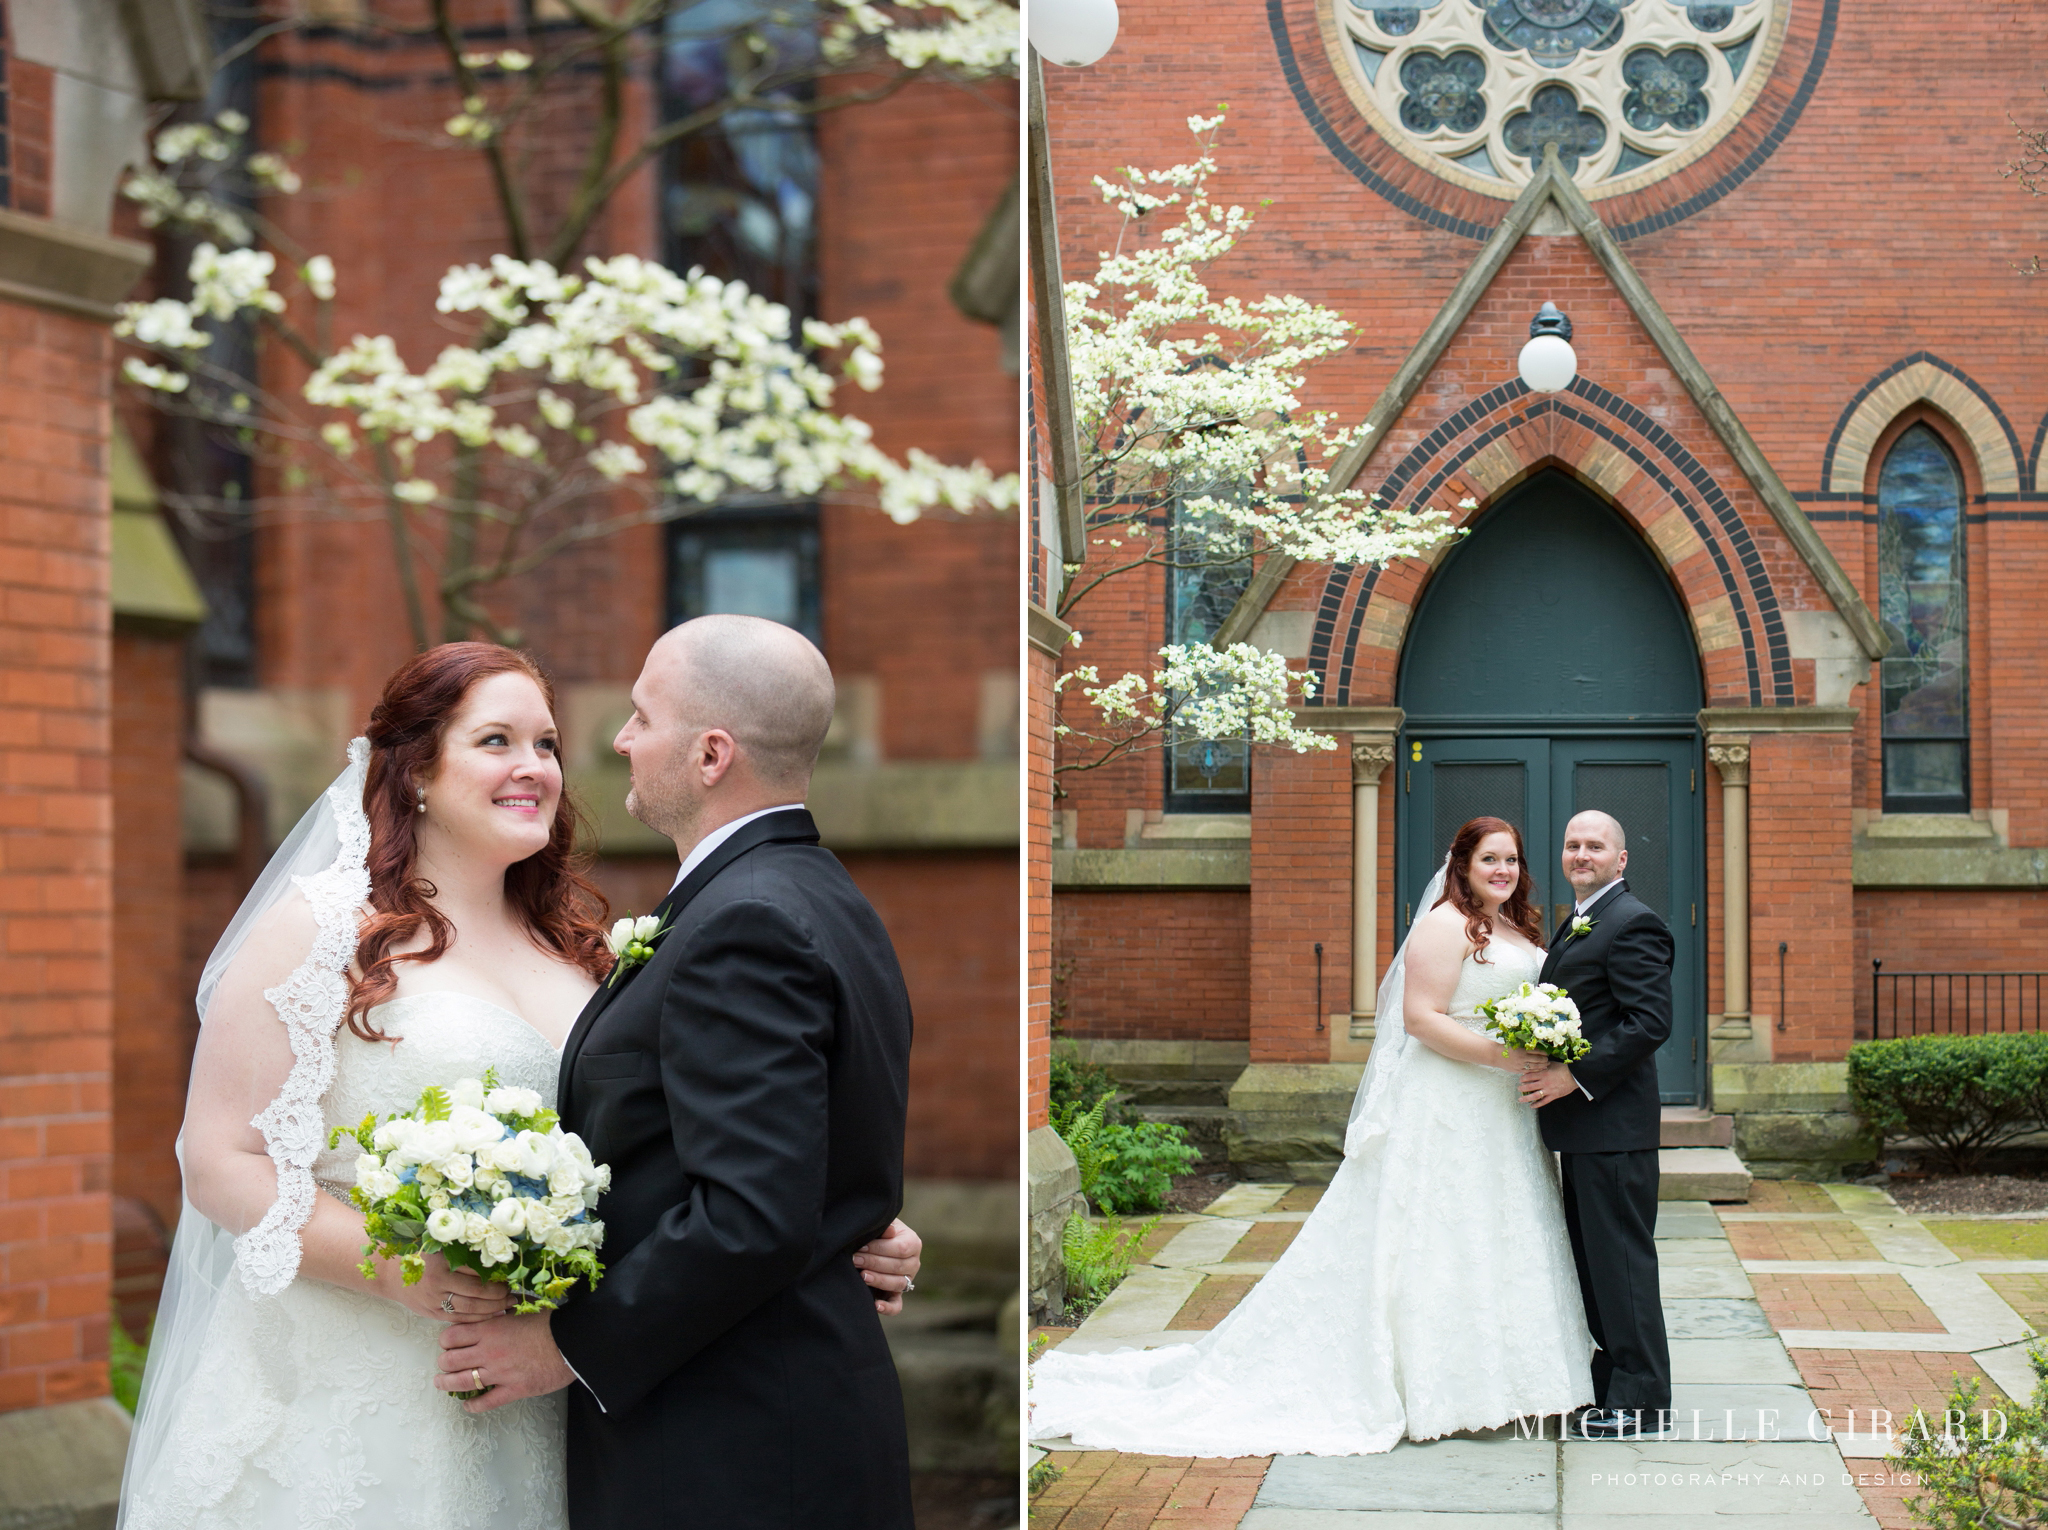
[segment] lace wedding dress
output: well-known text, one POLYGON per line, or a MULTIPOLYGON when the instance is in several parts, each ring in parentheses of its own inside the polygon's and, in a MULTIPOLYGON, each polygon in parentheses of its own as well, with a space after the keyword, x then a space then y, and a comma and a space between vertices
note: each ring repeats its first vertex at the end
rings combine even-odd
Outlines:
MULTIPOLYGON (((177 1394, 150 1480, 131 1484, 128 1523, 137 1530, 396 1530, 559 1530, 565 1526, 563 1398, 557 1393, 473 1416, 435 1386, 441 1326, 379 1296, 299 1276, 273 1296, 253 1296, 231 1275, 218 1292, 198 1369, 177 1394)), ((522 1018, 479 998, 444 991, 399 998, 370 1011, 371 1023, 391 1040, 369 1043, 344 1030, 335 1037, 335 1079, 320 1103, 321 1132, 414 1108, 422 1089, 496 1067, 501 1083, 534 1089, 553 1107, 560 1054, 522 1018)), ((321 1151, 311 1169, 319 1188, 345 1199, 359 1148, 348 1138, 339 1150, 321 1151)))
MULTIPOLYGON (((1551 1156, 1541 1142, 1534 1111, 1520 1103, 1516 1074, 1446 1058, 1412 1039, 1401 1046, 1397 1026, 1383 1109, 1370 1132, 1352 1131, 1338 1173, 1286 1253, 1217 1328, 1194 1344, 1092 1355, 1051 1352, 1034 1366, 1033 1437, 1069 1437, 1077 1447, 1173 1456, 1340 1455, 1384 1452, 1400 1441, 1499 1426, 1519 1417, 1562 1413, 1593 1401, 1588 1335, 1551 1156)), ((1466 958, 1447 1011, 1463 1025, 1482 1029, 1472 1007, 1539 975, 1539 958, 1495 940, 1484 963, 1466 958)))

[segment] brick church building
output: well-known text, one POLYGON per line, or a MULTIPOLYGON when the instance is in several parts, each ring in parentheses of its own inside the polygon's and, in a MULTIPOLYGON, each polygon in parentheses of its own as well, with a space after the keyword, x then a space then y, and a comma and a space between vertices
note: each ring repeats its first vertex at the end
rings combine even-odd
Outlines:
MULTIPOLYGON (((1859 1036, 2041 1025, 2039 971, 2048 921, 2048 774, 2041 769, 2048 628, 2035 581, 2048 571, 2048 389, 2037 360, 2048 288, 2023 272, 2048 224, 2004 165, 2022 157, 2014 127, 2041 123, 2048 30, 2024 3, 1935 8, 1798 0, 1550 6, 1515 0, 1280 0, 1125 13, 1116 47, 1092 68, 1044 68, 1044 191, 1059 228, 1033 255, 1084 281, 1118 232, 1089 178, 1193 158, 1184 120, 1228 100, 1214 196, 1258 216, 1216 276, 1236 296, 1294 293, 1353 321, 1353 345, 1313 369, 1306 405, 1376 426, 1353 482, 1396 505, 1444 508, 1466 534, 1382 569, 1250 559, 1196 602, 1151 589, 1054 614, 1060 513, 1058 357, 1035 380, 1040 558, 1032 727, 1045 728, 1064 625, 1081 628, 1104 675, 1140 666, 1162 641, 1250 640, 1321 677, 1303 721, 1342 742, 1333 752, 1183 747, 1083 776, 1036 818, 1033 982, 1041 1055, 1047 1026, 1125 1079, 1139 1103, 1188 1121, 1255 1178, 1327 1178, 1374 1027, 1374 989, 1458 823, 1491 812, 1522 827, 1548 914, 1571 897, 1557 868, 1562 825, 1578 807, 1603 806, 1626 825, 1630 882, 1677 934, 1675 1031, 1658 1060, 1670 1144, 1732 1142, 1750 1174, 1828 1174, 1872 1155, 1847 1108, 1843 1056, 1859 1036), (1516 358, 1546 300, 1570 319, 1577 374, 1561 392, 1532 393, 1516 358)), ((1039 1171, 1033 1209, 1058 1193, 1053 1151, 1039 1171)))
MULTIPOLYGON (((260 209, 339 269, 338 333, 390 334, 416 366, 448 341, 432 305, 440 273, 504 249, 484 161, 441 131, 459 104, 427 4, 301 6, 316 23, 252 39, 249 19, 210 32, 201 6, 8 3, 6 180, 0 180, 0 411, 0 665, 10 723, 0 743, 0 866, 0 1391, 0 1480, 22 1461, 71 1462, 52 1483, 0 1487, 0 1510, 91 1507, 119 1476, 119 1442, 96 1423, 106 1393, 109 1310, 143 1336, 181 1196, 172 1147, 182 1109, 198 967, 268 852, 335 773, 386 677, 415 648, 381 520, 203 521, 178 507, 269 490, 262 465, 189 440, 117 382, 113 303, 173 283, 182 254, 140 228, 114 187, 167 109, 193 120, 232 106, 252 120, 251 146, 286 155, 307 191, 260 209), (98 77, 130 107, 120 135, 86 85, 98 77), (177 25, 128 45, 130 11, 179 17, 177 25)), ((921 1470, 1003 1474, 1014 1455, 1015 1358, 995 1319, 1015 1284, 1018 684, 1012 516, 937 514, 910 525, 827 498, 708 512, 582 544, 485 600, 554 675, 569 783, 601 828, 598 880, 618 912, 650 908, 674 875, 673 849, 623 813, 624 763, 608 749, 645 650, 668 625, 705 611, 742 609, 788 621, 819 641, 839 680, 840 707, 810 801, 822 831, 891 929, 915 1008, 905 1214, 926 1237, 929 1302, 893 1328, 921 1470)), ((848 110, 754 126, 762 141, 661 157, 614 196, 583 250, 701 264, 820 318, 868 317, 882 336, 887 372, 879 393, 841 395, 887 451, 1017 468, 1016 89, 1002 78, 965 88, 930 81, 848 110)), ((685 40, 625 80, 626 131, 637 143, 704 80, 685 40)), ((488 51, 546 40, 546 0, 466 0, 452 8, 466 45, 488 51)), ((559 159, 529 166, 543 210, 565 203, 589 124, 568 115, 554 127, 559 159)))

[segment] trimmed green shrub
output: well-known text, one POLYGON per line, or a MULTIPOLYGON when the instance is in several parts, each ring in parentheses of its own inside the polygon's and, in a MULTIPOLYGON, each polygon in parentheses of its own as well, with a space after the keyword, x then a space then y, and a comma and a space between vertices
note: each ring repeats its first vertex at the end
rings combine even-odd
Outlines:
POLYGON ((1853 1106, 1863 1121, 1883 1138, 1916 1137, 1926 1141, 1951 1169, 1969 1173, 1988 1151, 2023 1134, 2048 1128, 2048 1033, 1965 1036, 1922 1036, 1855 1044, 1848 1053, 1848 1084, 1853 1106))

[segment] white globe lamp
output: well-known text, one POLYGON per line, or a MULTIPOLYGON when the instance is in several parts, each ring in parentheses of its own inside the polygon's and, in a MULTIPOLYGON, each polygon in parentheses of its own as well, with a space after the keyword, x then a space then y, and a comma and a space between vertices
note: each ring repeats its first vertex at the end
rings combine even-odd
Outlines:
POLYGON ((1069 67, 1091 66, 1108 52, 1117 35, 1119 19, 1116 0, 1031 0, 1028 25, 1031 44, 1046 61, 1069 67))
POLYGON ((1547 300, 1530 324, 1530 338, 1521 350, 1518 360, 1518 372, 1525 385, 1534 393, 1555 393, 1569 386, 1576 374, 1576 355, 1569 342, 1572 331, 1571 321, 1553 303, 1547 300))

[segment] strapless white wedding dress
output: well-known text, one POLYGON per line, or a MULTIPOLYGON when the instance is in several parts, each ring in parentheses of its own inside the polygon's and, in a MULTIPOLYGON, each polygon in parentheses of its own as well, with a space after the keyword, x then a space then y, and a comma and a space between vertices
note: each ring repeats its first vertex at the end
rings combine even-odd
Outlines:
MULTIPOLYGON (((1541 1141, 1534 1111, 1520 1103, 1516 1074, 1448 1059, 1411 1038, 1395 1064, 1388 1129, 1345 1160, 1290 1248, 1217 1328, 1193 1344, 1091 1355, 1053 1351, 1034 1365, 1032 1437, 1069 1437, 1077 1447, 1173 1456, 1340 1455, 1386 1452, 1404 1437, 1419 1440, 1570 1410, 1593 1401, 1588 1334, 1552 1158, 1541 1141)), ((1494 941, 1485 964, 1466 958, 1448 1012, 1470 1029, 1482 1029, 1472 1007, 1539 975, 1538 957, 1494 941)))
MULTIPOLYGON (((230 1272, 220 1292, 198 1370, 170 1404, 176 1411, 151 1481, 131 1485, 133 1530, 562 1530, 566 1525, 563 1395, 526 1400, 474 1417, 434 1386, 442 1325, 369 1293, 300 1276, 275 1297, 252 1297, 230 1272)), ((371 1011, 372 1024, 397 1044, 366 1042, 344 1029, 335 1036, 336 1074, 320 1105, 328 1129, 414 1108, 421 1090, 495 1067, 501 1083, 533 1089, 554 1106, 560 1054, 522 1018, 486 1001, 452 992, 398 998, 371 1011)), ((345 1198, 359 1148, 346 1138, 341 1149, 322 1153, 312 1171, 322 1187, 345 1198)))

